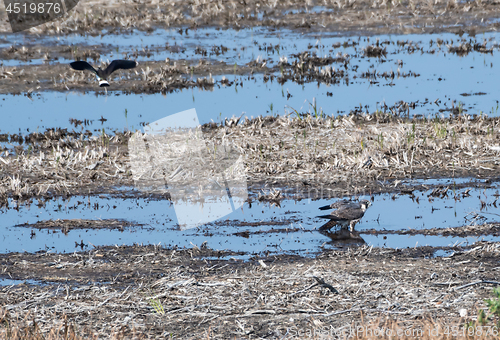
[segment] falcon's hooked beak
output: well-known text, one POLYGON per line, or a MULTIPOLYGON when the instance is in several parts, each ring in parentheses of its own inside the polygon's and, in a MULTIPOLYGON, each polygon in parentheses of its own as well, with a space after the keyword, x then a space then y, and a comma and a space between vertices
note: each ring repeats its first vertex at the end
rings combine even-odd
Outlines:
POLYGON ((361 203, 365 211, 366 211, 366 209, 372 205, 372 202, 367 200, 365 201, 362 203, 361 203))

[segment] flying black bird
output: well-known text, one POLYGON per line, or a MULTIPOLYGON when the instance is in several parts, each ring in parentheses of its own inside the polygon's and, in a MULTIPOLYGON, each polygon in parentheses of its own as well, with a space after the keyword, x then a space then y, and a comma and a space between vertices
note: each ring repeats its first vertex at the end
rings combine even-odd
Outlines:
MULTIPOLYGON (((341 227, 346 229, 349 224, 350 230, 353 231, 356 223, 363 217, 366 210, 371 204, 371 202, 367 200, 362 200, 359 202, 355 202, 347 200, 341 200, 327 206, 320 207, 319 210, 336 209, 328 215, 317 216, 317 217, 329 219, 336 222, 341 225, 341 227)), ((331 223, 327 223, 319 229, 324 230, 329 229, 333 226, 331 223)))
POLYGON ((135 61, 127 60, 113 60, 106 69, 102 70, 101 68, 96 69, 85 61, 77 61, 70 63, 71 68, 81 71, 88 70, 96 74, 98 78, 100 87, 105 87, 109 86, 107 79, 113 72, 119 69, 129 69, 134 68, 139 64, 135 61))

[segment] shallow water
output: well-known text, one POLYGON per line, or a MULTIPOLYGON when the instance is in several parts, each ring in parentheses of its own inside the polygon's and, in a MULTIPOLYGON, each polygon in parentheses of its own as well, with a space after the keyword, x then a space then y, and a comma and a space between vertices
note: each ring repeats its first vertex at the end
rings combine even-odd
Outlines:
POLYGON ((17 280, 5 278, 0 278, 0 287, 5 286, 3 287, 9 286, 22 284, 24 283, 32 285, 40 285, 40 282, 39 282, 35 280, 27 279, 29 280, 17 280))
MULTIPOLYGON (((38 36, 25 33, 5 34, 0 36, 0 49, 12 46, 60 46, 75 45, 80 50, 90 47, 100 46, 111 49, 110 53, 101 55, 103 61, 111 57, 118 57, 122 54, 145 50, 151 52, 151 57, 142 56, 140 60, 162 60, 167 57, 173 59, 184 59, 193 57, 202 58, 200 54, 194 53, 197 47, 206 48, 209 57, 219 60, 230 59, 239 64, 255 60, 259 55, 265 58, 269 57, 274 59, 307 50, 314 52, 319 56, 330 55, 340 52, 352 55, 356 55, 356 48, 350 46, 344 47, 344 43, 356 42, 358 52, 368 45, 378 42, 384 42, 387 49, 389 60, 391 54, 398 53, 402 55, 420 55, 420 51, 412 52, 394 45, 397 41, 406 41, 416 43, 425 50, 448 51, 446 44, 452 42, 456 43, 460 40, 468 41, 468 37, 449 33, 429 34, 414 34, 400 35, 394 34, 363 37, 351 35, 347 32, 315 31, 303 32, 284 29, 262 28, 258 27, 238 30, 209 28, 189 29, 186 33, 177 29, 159 29, 152 32, 147 32, 135 30, 120 35, 104 33, 98 36, 72 34, 61 36, 38 36), (228 49, 218 56, 210 48, 222 45, 228 49), (439 38, 444 40, 445 44, 438 46, 435 41, 439 38), (280 49, 268 47, 278 45, 280 49), (429 44, 432 39, 433 43, 432 48, 429 44), (340 47, 332 47, 340 43, 340 47)), ((479 43, 483 40, 490 41, 489 45, 498 45, 495 32, 476 36, 479 43)))
POLYGON ((311 256, 324 249, 335 249, 353 245, 367 244, 382 247, 399 248, 421 246, 445 247, 456 244, 469 245, 479 240, 500 241, 499 236, 453 237, 414 235, 377 234, 366 233, 367 230, 393 230, 441 228, 457 227, 469 224, 473 216, 468 213, 475 212, 483 216, 490 222, 497 220, 498 209, 491 205, 497 198, 498 189, 470 189, 470 197, 461 198, 465 188, 454 192, 461 197, 459 201, 452 200, 453 192, 451 188, 448 194, 450 198, 444 199, 434 198, 431 203, 427 196, 430 192, 414 192, 415 196, 420 198, 418 204, 408 196, 396 196, 389 194, 376 195, 372 205, 356 228, 360 237, 340 241, 316 230, 327 221, 314 217, 325 213, 317 208, 335 201, 323 199, 284 200, 279 207, 255 201, 250 205, 246 203, 224 218, 197 228, 179 230, 173 206, 169 201, 159 200, 120 198, 105 196, 73 197, 65 201, 59 199, 46 202, 45 208, 38 208, 36 200, 30 207, 24 206, 14 209, 15 202, 10 203, 11 208, 0 212, 2 222, 0 252, 24 251, 33 252, 41 250, 60 252, 69 252, 81 249, 81 242, 85 245, 83 249, 106 245, 159 244, 170 247, 185 247, 200 246, 205 240, 211 249, 241 251, 251 254, 260 254, 264 252, 279 253, 283 252, 311 256), (57 219, 87 219, 92 220, 123 219, 142 225, 119 230, 97 229, 85 230, 72 230, 65 234, 58 229, 50 230, 18 226, 39 221, 57 219), (488 204, 487 208, 481 211, 480 199, 488 204))
MULTIPOLYGON (((227 87, 216 85, 213 90, 187 89, 164 95, 126 95, 109 91, 107 96, 71 91, 33 93, 33 101, 24 96, 0 95, 1 133, 26 133, 56 127, 73 129, 69 118, 92 121, 88 128, 96 132, 128 129, 139 130, 142 125, 195 107, 200 124, 241 115, 249 117, 290 114, 294 109, 314 115, 311 103, 316 102, 319 112, 329 115, 348 114, 352 109, 373 112, 386 104, 390 106, 399 101, 416 102, 416 109, 410 111, 410 115, 447 116, 449 108, 458 106, 460 102, 466 113, 498 116, 497 74, 494 56, 499 51, 495 33, 484 34, 478 40, 487 39, 489 47, 494 46, 493 55, 473 51, 462 57, 448 52, 447 44, 457 45, 462 38, 451 34, 401 35, 372 36, 368 38, 348 37, 332 32, 299 33, 288 30, 249 29, 243 30, 219 30, 208 28, 179 33, 175 30, 160 30, 149 33, 134 31, 130 34, 93 37, 69 36, 62 37, 15 34, 0 37, 0 49, 14 45, 79 45, 81 49, 99 46, 110 53, 101 54, 101 60, 119 58, 143 51, 151 52, 150 56, 138 56, 138 60, 190 59, 195 63, 201 58, 241 66, 258 59, 273 67, 285 55, 290 63, 297 59, 292 55, 306 50, 319 56, 335 56, 339 53, 349 55, 351 60, 348 66, 349 81, 330 85, 313 82, 302 85, 289 81, 282 85, 275 81, 264 82, 263 75, 223 75, 231 81, 237 80, 240 85, 227 87), (387 48, 387 57, 364 57, 362 49, 378 40, 387 48), (365 72, 397 72, 398 67, 402 73, 417 73, 418 77, 397 77, 393 79, 360 77, 365 72), (403 40, 417 42, 425 50, 412 52, 396 43, 403 40), (439 38, 446 41, 440 46, 429 43, 439 38), (212 47, 222 45, 228 49, 222 53, 212 47), (358 46, 343 47, 344 42, 352 44, 353 40, 358 46), (205 56, 196 53, 197 49, 206 52, 205 56)), ((396 230, 458 227, 470 223, 471 212, 481 213, 489 221, 495 221, 497 208, 492 205, 480 212, 481 200, 492 203, 498 190, 494 189, 472 189, 469 196, 455 201, 450 189, 449 199, 427 199, 428 192, 414 192, 419 198, 418 204, 408 196, 378 195, 357 228, 360 237, 346 241, 338 241, 338 235, 330 237, 317 231, 324 221, 313 217, 321 213, 316 208, 331 202, 326 200, 284 200, 280 208, 257 202, 244 205, 223 220, 195 229, 179 231, 173 207, 169 201, 151 201, 144 199, 122 199, 107 196, 73 197, 67 201, 49 201, 43 209, 35 205, 0 211, 0 252, 49 250, 59 252, 68 252, 82 249, 77 244, 85 244, 84 249, 105 245, 142 243, 184 247, 200 246, 205 240, 212 249, 243 251, 249 253, 282 252, 312 255, 326 248, 340 248, 352 244, 366 244, 384 247, 447 246, 459 243, 470 244, 480 239, 500 240, 493 236, 463 238, 419 235, 369 234, 367 230, 396 230), (143 225, 120 230, 75 230, 65 233, 15 226, 45 220, 78 219, 125 219, 143 225), (89 208, 98 203, 100 209, 89 208)), ((431 185, 460 183, 471 179, 431 179, 424 181, 402 181, 406 185, 425 184, 431 185)), ((21 65, 25 63, 6 59, 4 65, 21 65)), ((343 64, 333 63, 336 69, 344 68, 343 64)), ((219 82, 221 75, 213 78, 219 82)))
MULTIPOLYGON (((243 86, 220 87, 216 85, 212 91, 196 89, 184 89, 164 96, 160 94, 123 95, 111 93, 107 96, 95 96, 95 94, 44 92, 33 96, 33 101, 24 96, 0 95, 0 109, 3 113, 0 133, 22 133, 54 127, 71 128, 69 118, 94 120, 91 128, 101 131, 103 127, 110 130, 139 129, 139 123, 152 122, 166 116, 193 108, 197 111, 200 123, 217 122, 236 116, 256 117, 262 115, 275 115, 294 114, 293 108, 299 112, 308 112, 314 116, 313 103, 317 105, 318 114, 333 115, 345 114, 362 106, 365 111, 373 112, 384 104, 392 105, 404 98, 406 102, 432 100, 411 111, 411 115, 418 114, 429 117, 450 115, 439 110, 458 105, 459 99, 468 114, 486 113, 490 116, 498 116, 498 107, 496 93, 492 89, 496 87, 494 72, 484 75, 481 82, 474 82, 474 77, 470 73, 470 81, 465 82, 453 76, 449 81, 455 85, 448 87, 435 81, 412 78, 400 79, 397 86, 371 86, 364 82, 356 83, 346 86, 338 84, 332 85, 309 83, 302 85, 290 82, 280 85, 276 81, 264 83, 261 75, 252 78, 229 75, 225 76, 232 81, 236 79, 243 81, 243 86), (462 97, 459 93, 478 93, 483 91, 484 95, 462 97), (443 103, 439 106, 433 103, 436 98, 443 98, 443 103), (103 124, 99 120, 101 116, 109 120, 103 124)), ((217 81, 223 77, 213 77, 217 81)))
MULTIPOLYGON (((314 82, 301 85, 288 81, 282 86, 277 81, 264 83, 262 75, 236 76, 230 73, 223 76, 232 81, 243 82, 243 86, 217 86, 211 91, 195 89, 181 90, 165 95, 117 95, 110 91, 108 97, 69 91, 65 93, 41 92, 33 95, 33 101, 24 96, 0 95, 0 109, 3 114, 0 132, 23 132, 50 127, 70 127, 69 118, 94 120, 92 127, 99 130, 103 127, 111 129, 138 128, 140 122, 151 122, 168 115, 192 108, 196 109, 201 123, 223 120, 235 116, 285 115, 295 111, 313 113, 312 104, 315 100, 319 112, 329 115, 348 114, 351 110, 374 111, 386 104, 390 106, 400 101, 415 102, 417 107, 409 113, 429 117, 449 115, 449 109, 461 105, 466 113, 498 116, 497 75, 495 59, 496 47, 491 55, 473 51, 462 57, 447 51, 446 43, 458 44, 459 37, 451 34, 402 35, 376 36, 365 38, 348 38, 325 32, 303 34, 287 30, 271 31, 261 29, 233 30, 199 29, 181 35, 176 31, 135 32, 129 35, 107 35, 100 37, 65 36, 61 37, 50 36, 39 39, 45 44, 80 44, 112 46, 113 54, 101 56, 102 61, 120 57, 116 50, 126 53, 146 47, 152 51, 160 46, 164 49, 148 58, 139 56, 139 60, 192 59, 197 62, 200 58, 221 60, 230 65, 243 65, 258 58, 267 61, 269 66, 277 65, 280 57, 286 56, 289 63, 296 59, 291 54, 307 50, 321 56, 335 56, 339 53, 350 55, 349 81, 330 85, 314 82), (415 73, 421 76, 392 79, 359 77, 365 72, 397 72, 399 68, 402 73, 415 73), (386 58, 366 57, 361 50, 378 40, 384 43, 388 53, 386 58), (229 50, 220 56, 203 56, 194 53, 197 47, 203 47, 210 55, 212 46, 222 44, 229 50), (407 48, 395 45, 396 41, 414 41, 426 51, 435 49, 435 53, 410 52, 407 48), (343 42, 359 42, 357 47, 343 47, 343 42), (174 52, 165 49, 165 45, 182 47, 174 52), (439 46, 430 42, 442 38, 446 42, 439 46), (102 116, 108 120, 104 125, 96 121, 102 116), (332 47, 340 42, 341 47, 332 47), (125 109, 129 113, 126 120, 125 109)), ((33 36, 17 34, 4 36, 6 40, 33 42, 33 36)), ((489 46, 498 46, 495 32, 481 36, 489 46)), ((333 63, 335 69, 343 69, 343 64, 333 63)), ((223 79, 221 75, 213 78, 217 81, 223 79)))

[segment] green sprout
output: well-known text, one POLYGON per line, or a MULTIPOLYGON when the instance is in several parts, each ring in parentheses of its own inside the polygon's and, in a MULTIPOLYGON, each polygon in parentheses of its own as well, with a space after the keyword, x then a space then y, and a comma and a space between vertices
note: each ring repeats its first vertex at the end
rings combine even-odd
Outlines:
POLYGON ((154 310, 157 314, 161 315, 165 315, 165 311, 163 306, 161 302, 158 297, 153 296, 153 294, 151 290, 148 290, 148 292, 150 296, 145 296, 149 304, 154 310))
POLYGON ((383 149, 383 144, 384 138, 382 133, 380 133, 377 137, 377 141, 381 150, 383 149))

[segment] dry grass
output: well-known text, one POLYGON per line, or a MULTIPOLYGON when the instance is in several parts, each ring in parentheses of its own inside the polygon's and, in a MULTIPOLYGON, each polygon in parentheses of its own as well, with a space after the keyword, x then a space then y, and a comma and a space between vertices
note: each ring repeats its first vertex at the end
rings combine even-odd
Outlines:
MULTIPOLYGON (((413 177, 458 176, 493 176, 498 172, 500 163, 500 118, 474 117, 463 114, 451 119, 409 120, 396 118, 390 113, 375 112, 334 118, 317 118, 269 117, 246 120, 237 125, 228 122, 226 126, 220 126, 205 129, 204 140, 209 150, 216 150, 221 144, 230 145, 243 157, 248 183, 266 183, 270 185, 308 183, 315 186, 349 183, 355 191, 367 184, 383 186, 386 180, 413 177)), ((109 136, 105 134, 88 139, 82 135, 50 132, 31 140, 32 147, 13 156, 6 152, 0 153, 0 197, 5 201, 7 197, 14 197, 22 200, 51 193, 60 194, 71 194, 96 185, 107 186, 133 183, 129 165, 130 161, 125 146, 131 133, 109 136)), ((404 103, 398 106, 404 111, 408 104, 404 103)))
POLYGON ((308 181, 325 184, 342 182, 354 178, 363 178, 373 180, 382 180, 386 178, 405 178, 413 176, 426 176, 436 174, 445 174, 451 177, 458 174, 495 171, 500 163, 500 136, 497 132, 500 120, 481 117, 474 119, 466 115, 451 119, 409 120, 390 118, 391 113, 377 112, 373 114, 364 114, 323 119, 316 119, 309 115, 305 119, 289 118, 257 118, 232 128, 219 128, 214 131, 209 140, 214 143, 224 140, 234 143, 245 156, 247 171, 251 181, 265 181, 269 182, 283 180, 294 182, 308 181))
MULTIPOLYGON (((59 320, 54 320, 53 324, 56 324, 52 328, 42 332, 39 323, 35 318, 29 320, 30 314, 28 313, 22 320, 11 316, 9 313, 0 308, 0 338, 7 340, 71 340, 98 339, 100 338, 93 330, 83 330, 77 325, 65 316, 59 320)), ((112 340, 133 339, 143 339, 142 334, 132 331, 122 331, 113 331, 107 338, 112 340)))
MULTIPOLYGON (((445 340, 496 339, 498 332, 496 327, 475 322, 468 324, 459 324, 447 325, 439 320, 426 319, 411 326, 406 326, 404 322, 399 322, 392 318, 380 318, 371 322, 362 323, 356 326, 346 327, 339 330, 322 325, 322 322, 316 320, 312 321, 318 327, 302 329, 291 327, 281 339, 311 339, 315 340, 329 338, 364 340, 383 339, 396 339, 407 340, 412 339, 431 340, 445 340)), ((0 329, 0 338, 8 340, 70 340, 99 339, 98 335, 91 331, 85 332, 78 331, 78 326, 68 323, 67 316, 61 322, 61 326, 52 329, 46 333, 42 333, 36 322, 26 322, 25 320, 12 323, 7 321, 4 315, 0 317, 0 321, 5 327, 0 329)), ((151 338, 146 334, 134 332, 117 331, 110 334, 107 338, 112 340, 131 339, 140 339, 151 338)), ((209 330, 206 334, 194 339, 214 339, 219 337, 209 330)), ((186 334, 180 334, 178 338, 185 338, 186 334)), ((246 337, 238 337, 242 340, 246 337)), ((248 339, 252 339, 251 335, 248 339)))
MULTIPOLYGON (((201 27, 206 25, 224 27, 260 26, 315 27, 319 28, 334 27, 338 31, 359 30, 360 26, 367 30, 396 30, 407 32, 430 24, 447 29, 453 24, 460 26, 467 24, 483 25, 481 18, 496 17, 498 12, 495 1, 417 0, 337 0, 309 1, 289 0, 282 1, 272 0, 248 0, 243 2, 234 0, 193 0, 182 2, 171 0, 142 0, 133 2, 97 1, 81 1, 64 21, 56 21, 31 29, 33 33, 61 34, 76 32, 97 33, 106 28, 110 30, 129 30, 137 28, 144 30, 151 30, 157 27, 201 27), (310 11, 320 5, 322 10, 310 11)), ((1 28, 4 32, 9 30, 4 11, 1 28)))
POLYGON ((37 272, 35 277, 54 283, 40 286, 17 285, 0 288, 0 302, 3 307, 0 335, 15 329, 20 333, 32 329, 35 320, 38 333, 60 335, 73 327, 78 336, 90 330, 99 337, 121 331, 130 335, 133 329, 144 336, 186 339, 270 338, 277 339, 300 330, 332 330, 337 332, 372 325, 376 328, 431 329, 459 326, 476 319, 478 309, 485 308, 484 299, 491 297, 491 285, 482 279, 494 280, 500 248, 494 243, 482 243, 469 250, 455 249, 455 255, 447 258, 425 258, 417 255, 421 250, 382 249, 365 246, 345 251, 326 252, 315 259, 285 258, 256 258, 246 263, 236 260, 205 260, 216 254, 196 248, 185 250, 168 250, 157 247, 112 247, 72 254, 18 254, 2 255, 2 263, 9 262, 8 271, 15 277, 37 272), (155 303, 161 304, 165 313, 159 313, 155 303))

